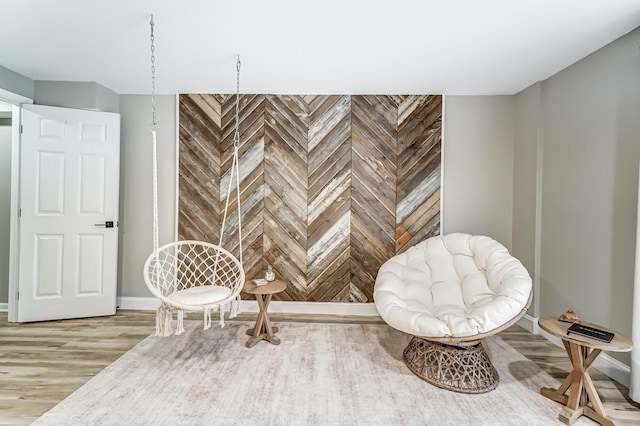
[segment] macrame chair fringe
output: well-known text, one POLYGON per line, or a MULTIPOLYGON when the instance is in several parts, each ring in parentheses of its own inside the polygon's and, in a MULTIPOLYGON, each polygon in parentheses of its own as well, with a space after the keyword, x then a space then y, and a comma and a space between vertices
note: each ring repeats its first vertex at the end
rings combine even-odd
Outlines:
POLYGON ((185 313, 183 309, 179 309, 177 313, 177 321, 175 335, 179 335, 183 333, 184 333, 185 329, 184 328, 184 319, 185 313))
POLYGON ((155 336, 162 336, 163 330, 162 324, 163 326, 164 322, 164 309, 162 304, 161 306, 157 308, 156 313, 156 325, 155 336))
POLYGON ((220 317, 219 324, 220 328, 224 328, 225 324, 224 315, 225 311, 225 307, 224 305, 220 305, 219 308, 219 313, 220 317))
POLYGON ((232 319, 236 317, 240 312, 240 306, 241 296, 239 295, 229 303, 231 304, 229 318, 232 319))
MULTIPOLYGON (((180 335, 185 332, 184 323, 187 314, 184 309, 177 309, 163 303, 156 309, 156 325, 155 336, 167 337, 173 335, 180 335), (176 324, 175 333, 173 330, 173 312, 176 311, 176 324)), ((212 328, 212 322, 211 318, 212 310, 217 307, 219 308, 219 323, 220 328, 224 328, 226 324, 225 321, 226 305, 216 305, 204 308, 203 323, 203 331, 212 328)), ((239 308, 241 299, 240 295, 228 302, 229 308, 229 319, 235 318, 240 312, 239 308)))
POLYGON ((207 329, 211 328, 211 308, 208 307, 204 309, 204 325, 203 330, 207 330, 207 329))
POLYGON ((164 337, 172 335, 172 309, 168 306, 166 304, 162 303, 156 312, 156 331, 155 335, 164 337))

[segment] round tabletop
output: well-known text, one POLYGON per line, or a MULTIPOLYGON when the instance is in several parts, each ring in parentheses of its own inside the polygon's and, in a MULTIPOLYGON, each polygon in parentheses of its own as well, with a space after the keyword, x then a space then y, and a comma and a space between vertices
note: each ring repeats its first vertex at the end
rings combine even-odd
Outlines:
POLYGON ((285 290, 287 286, 286 282, 282 280, 276 280, 272 281, 267 284, 259 286, 255 284, 254 280, 250 280, 245 282, 243 289, 243 291, 250 294, 259 295, 274 294, 285 290))
POLYGON ((552 317, 545 317, 538 320, 539 327, 551 334, 566 341, 575 343, 595 349, 617 352, 627 352, 632 350, 632 341, 626 337, 617 332, 598 325, 581 321, 580 324, 585 325, 609 332, 614 333, 612 341, 608 343, 574 334, 567 335, 567 330, 573 324, 566 322, 560 321, 556 318, 552 317))

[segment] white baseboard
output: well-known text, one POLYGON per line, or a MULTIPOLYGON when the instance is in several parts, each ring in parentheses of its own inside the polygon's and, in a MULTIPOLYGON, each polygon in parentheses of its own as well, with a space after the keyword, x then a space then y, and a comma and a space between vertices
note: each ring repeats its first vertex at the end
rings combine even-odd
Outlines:
POLYGON ((538 319, 527 314, 525 314, 517 323, 518 325, 522 327, 526 330, 533 334, 539 334, 538 319))
MULTIPOLYGON (((334 315, 349 316, 379 316, 374 303, 339 303, 317 302, 302 302, 272 301, 269 306, 269 313, 298 314, 334 315)), ((117 299, 117 305, 119 309, 134 310, 156 310, 160 303, 158 299, 149 297, 121 297, 117 299)), ((242 300, 239 311, 247 313, 258 313, 258 306, 256 302, 252 300, 242 300)))
POLYGON ((0 303, 0 312, 8 312, 8 303, 0 303))
POLYGON ((118 297, 116 303, 117 309, 130 310, 156 310, 160 305, 159 299, 151 297, 118 297))
MULTIPOLYGON (((630 385, 630 367, 605 353, 603 353, 594 361, 593 366, 607 376, 628 388, 630 385)), ((561 339, 539 328, 539 333, 537 333, 559 347, 563 347, 561 339)))

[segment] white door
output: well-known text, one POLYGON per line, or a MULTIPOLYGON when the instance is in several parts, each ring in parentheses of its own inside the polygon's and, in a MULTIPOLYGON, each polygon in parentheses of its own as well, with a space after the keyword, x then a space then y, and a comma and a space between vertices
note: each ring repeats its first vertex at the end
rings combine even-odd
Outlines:
POLYGON ((115 314, 116 307, 119 187, 120 114, 31 105, 23 105, 20 159, 20 253, 19 268, 18 321, 22 322, 109 315, 115 314))

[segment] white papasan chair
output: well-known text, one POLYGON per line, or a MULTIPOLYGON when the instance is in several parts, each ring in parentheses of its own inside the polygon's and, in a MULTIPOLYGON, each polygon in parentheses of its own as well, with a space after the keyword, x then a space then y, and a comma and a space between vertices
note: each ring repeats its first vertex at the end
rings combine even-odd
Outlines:
POLYGON ((502 244, 487 236, 453 233, 428 239, 391 258, 382 265, 377 276, 374 291, 375 305, 382 319, 392 327, 414 336, 403 352, 404 362, 413 373, 431 384, 449 390, 466 393, 480 393, 490 391, 498 385, 499 377, 482 345, 481 340, 507 328, 517 322, 527 310, 532 298, 532 281, 527 270, 502 244))

